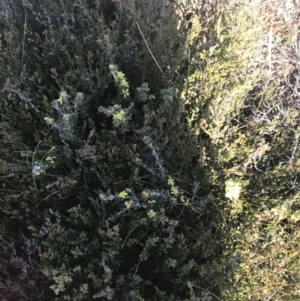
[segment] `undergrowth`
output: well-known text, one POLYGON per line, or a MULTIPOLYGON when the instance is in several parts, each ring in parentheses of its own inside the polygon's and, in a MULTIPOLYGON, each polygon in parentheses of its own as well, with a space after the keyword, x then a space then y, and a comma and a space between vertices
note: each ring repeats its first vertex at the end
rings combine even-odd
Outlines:
POLYGON ((75 1, 3 0, 0 5, 0 164, 0 233, 1 247, 0 292, 5 300, 198 300, 264 300, 298 300, 300 295, 299 278, 299 132, 299 8, 290 1, 207 1, 117 0, 75 1))

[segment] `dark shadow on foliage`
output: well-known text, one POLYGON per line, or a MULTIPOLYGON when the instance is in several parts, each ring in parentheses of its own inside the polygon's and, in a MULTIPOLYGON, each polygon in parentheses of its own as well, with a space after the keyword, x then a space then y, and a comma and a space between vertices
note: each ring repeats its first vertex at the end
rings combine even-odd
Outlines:
POLYGON ((36 300, 38 292, 40 300, 50 300, 42 271, 47 277, 56 296, 55 300, 122 300, 199 300, 203 292, 192 287, 196 285, 219 296, 224 280, 224 270, 230 268, 220 259, 227 239, 223 219, 212 195, 206 168, 200 165, 201 149, 198 144, 199 140, 188 127, 179 93, 186 73, 177 70, 184 70, 188 61, 185 42, 186 34, 184 28, 177 28, 178 18, 174 4, 159 0, 143 1, 82 1, 35 1, 3 1, 5 15, 0 16, 1 35, 0 62, 0 117, 1 203, 0 207, 1 229, 6 236, 1 263, 5 268, 0 282, 8 300, 36 300), (20 230, 27 238, 21 244, 25 249, 18 255, 15 247, 20 230))

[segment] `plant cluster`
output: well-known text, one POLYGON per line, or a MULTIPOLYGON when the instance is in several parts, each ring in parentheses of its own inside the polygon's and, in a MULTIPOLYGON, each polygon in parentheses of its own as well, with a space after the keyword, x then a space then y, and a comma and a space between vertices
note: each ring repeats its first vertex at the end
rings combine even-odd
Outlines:
POLYGON ((244 300, 267 301, 298 300, 300 296, 299 273, 299 140, 299 31, 297 9, 292 3, 277 5, 276 0, 261 1, 139 0, 77 0, 73 1, 3 0, 0 4, 0 200, 0 293, 4 300, 162 300, 171 301, 244 300))

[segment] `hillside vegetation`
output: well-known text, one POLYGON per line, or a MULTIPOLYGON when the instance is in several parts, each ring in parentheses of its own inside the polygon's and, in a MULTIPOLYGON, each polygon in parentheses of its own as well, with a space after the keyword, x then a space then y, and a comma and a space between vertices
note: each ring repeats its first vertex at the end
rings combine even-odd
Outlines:
POLYGON ((300 299, 300 188, 299 184, 300 92, 300 1, 216 0, 72 0, 53 1, 33 0, 0 0, 0 296, 5 301, 49 300, 206 301, 295 301, 300 299))

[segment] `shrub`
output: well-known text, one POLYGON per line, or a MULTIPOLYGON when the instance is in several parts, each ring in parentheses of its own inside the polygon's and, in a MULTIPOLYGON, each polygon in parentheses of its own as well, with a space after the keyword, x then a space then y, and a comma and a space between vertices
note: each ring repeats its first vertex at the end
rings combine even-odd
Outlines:
POLYGON ((297 161, 296 149, 298 126, 298 115, 295 111, 295 81, 289 78, 298 78, 295 67, 295 51, 291 41, 296 38, 292 24, 296 17, 291 9, 284 8, 275 1, 268 1, 261 4, 256 1, 229 1, 224 4, 215 3, 199 8, 192 7, 191 27, 188 38, 192 55, 190 60, 191 66, 183 90, 187 113, 190 126, 203 142, 202 168, 209 168, 213 190, 229 226, 232 239, 231 250, 225 253, 235 270, 231 284, 227 284, 222 290, 224 300, 296 300, 300 297, 297 282, 299 275, 292 262, 299 256, 297 249, 298 225, 297 219, 298 211, 295 205, 298 199, 297 184, 292 184, 298 177, 298 172, 293 162, 297 161), (208 43, 209 49, 202 47, 208 43), (204 14, 207 18, 201 19, 204 14))
POLYGON ((1 175, 0 206, 2 250, 0 285, 6 299, 34 300, 40 298, 63 300, 215 300, 299 300, 298 241, 299 237, 298 174, 298 44, 297 13, 270 0, 262 4, 258 1, 187 1, 85 0, 50 2, 20 0, 10 1, 1 1, 0 28, 0 141, 1 175), (54 294, 48 294, 48 286, 54 294))
POLYGON ((0 131, 3 157, 3 183, 2 228, 13 240, 22 228, 26 236, 30 234, 42 248, 41 262, 36 269, 46 274, 57 300, 118 299, 139 300, 172 299, 195 300, 208 292, 193 291, 194 282, 219 294, 219 275, 224 267, 219 265, 220 241, 225 240, 221 228, 216 226, 221 217, 212 210, 213 200, 197 181, 197 166, 194 162, 198 152, 195 138, 186 124, 181 101, 176 85, 182 83, 183 71, 180 75, 176 70, 186 63, 184 35, 177 31, 178 19, 174 6, 155 0, 143 3, 139 6, 137 1, 118 2, 114 1, 78 1, 72 2, 50 2, 30 1, 4 2, 5 17, 1 17, 1 25, 4 29, 1 52, 1 119, 0 131), (8 74, 4 71, 12 56, 13 58, 8 74), (23 190, 16 193, 19 184, 23 190))

